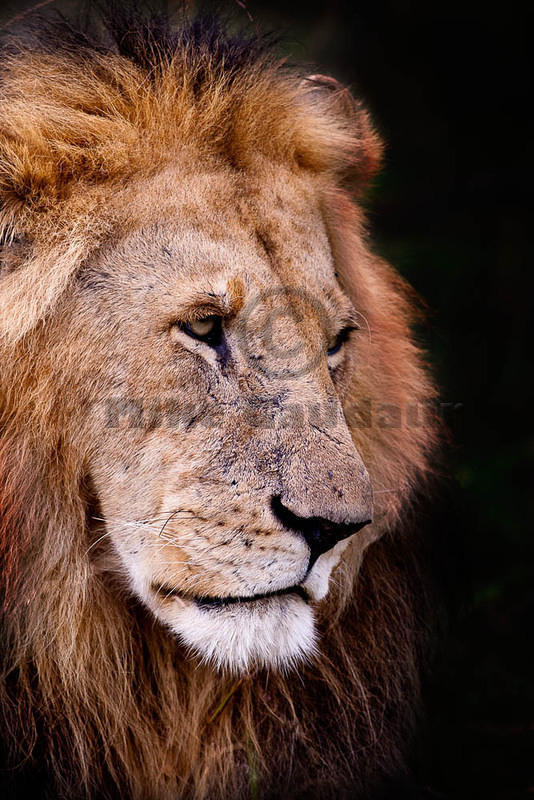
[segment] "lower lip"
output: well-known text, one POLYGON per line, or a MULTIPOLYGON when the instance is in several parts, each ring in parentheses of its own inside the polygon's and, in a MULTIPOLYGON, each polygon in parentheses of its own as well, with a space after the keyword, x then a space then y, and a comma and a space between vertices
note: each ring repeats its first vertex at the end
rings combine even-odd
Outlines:
POLYGON ((309 599, 304 589, 300 586, 292 586, 285 589, 273 592, 246 596, 213 597, 205 596, 196 597, 188 595, 174 589, 168 589, 164 586, 159 586, 153 585, 153 590, 157 594, 165 599, 177 598, 194 602, 199 608, 208 609, 218 609, 239 604, 252 604, 258 601, 287 596, 297 596, 307 603, 309 599))
POLYGON ((276 592, 260 594, 244 597, 208 597, 190 598, 201 608, 223 608, 231 605, 240 604, 251 604, 263 600, 287 596, 298 596, 307 603, 308 597, 304 589, 300 586, 293 586, 276 592))

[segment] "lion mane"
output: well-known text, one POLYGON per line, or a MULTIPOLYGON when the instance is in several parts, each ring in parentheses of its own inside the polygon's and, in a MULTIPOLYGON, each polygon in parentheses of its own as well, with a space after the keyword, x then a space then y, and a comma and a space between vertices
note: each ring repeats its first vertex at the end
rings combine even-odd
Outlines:
POLYGON ((264 39, 231 37, 218 24, 199 18, 174 27, 161 16, 141 21, 115 13, 96 38, 56 19, 6 43, 2 55, 0 85, 0 538, 0 595, 2 606, 2 662, 0 690, 5 756, 13 786, 31 785, 55 797, 208 798, 370 796, 381 781, 404 770, 404 755, 416 714, 428 622, 425 580, 414 535, 413 497, 428 477, 437 434, 428 412, 423 423, 382 425, 354 413, 349 420, 373 477, 383 533, 358 565, 346 560, 337 570, 336 586, 319 610, 321 645, 316 658, 291 673, 252 670, 238 678, 220 674, 188 657, 180 644, 133 599, 92 566, 87 520, 92 491, 73 455, 65 398, 42 365, 38 334, 50 316, 61 312, 61 299, 83 261, 100 246, 118 222, 106 209, 115 188, 141 176, 155 174, 174 159, 179 148, 198 160, 207 149, 242 171, 258 152, 275 161, 324 176, 328 200, 324 209, 340 281, 361 307, 370 329, 366 373, 353 391, 353 409, 364 396, 398 409, 427 408, 435 393, 411 331, 415 302, 399 277, 367 248, 358 194, 380 163, 381 146, 364 109, 339 85, 316 76, 308 79, 276 58, 264 39))

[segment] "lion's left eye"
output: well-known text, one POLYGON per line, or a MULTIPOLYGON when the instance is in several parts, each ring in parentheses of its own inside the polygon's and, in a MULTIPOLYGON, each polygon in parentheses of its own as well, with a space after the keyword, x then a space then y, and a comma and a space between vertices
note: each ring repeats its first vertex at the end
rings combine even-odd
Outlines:
POLYGON ((180 324, 181 330, 192 338, 202 341, 213 347, 218 346, 222 340, 222 318, 216 315, 212 315, 203 318, 180 324))
POLYGON ((332 356, 339 352, 344 343, 347 341, 352 330, 356 328, 353 326, 347 326, 339 332, 335 338, 330 344, 327 351, 327 356, 332 356))

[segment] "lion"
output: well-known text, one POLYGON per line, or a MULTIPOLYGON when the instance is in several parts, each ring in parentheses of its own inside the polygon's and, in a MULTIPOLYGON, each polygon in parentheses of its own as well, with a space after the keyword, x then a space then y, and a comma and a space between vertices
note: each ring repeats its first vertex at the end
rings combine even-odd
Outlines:
POLYGON ((3 656, 0 700, 10 789, 56 798, 327 798, 370 797, 404 769, 405 752, 417 713, 419 677, 428 620, 424 572, 417 554, 414 498, 432 475, 437 436, 431 412, 435 388, 412 330, 418 306, 402 279, 370 248, 361 198, 381 162, 382 144, 362 103, 335 80, 287 66, 261 37, 231 35, 217 20, 132 16, 115 12, 94 34, 57 18, 8 42, 2 54, 0 121, 0 538, 3 656))

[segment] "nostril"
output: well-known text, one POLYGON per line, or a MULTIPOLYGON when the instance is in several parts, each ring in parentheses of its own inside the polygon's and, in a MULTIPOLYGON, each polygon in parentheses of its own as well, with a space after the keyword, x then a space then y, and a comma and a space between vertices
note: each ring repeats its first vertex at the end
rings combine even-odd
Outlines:
POLYGON ((311 553, 309 566, 310 568, 321 554, 331 549, 340 541, 354 534, 372 521, 368 519, 346 523, 337 523, 320 516, 302 517, 291 511, 283 502, 280 496, 274 496, 271 500, 271 509, 275 517, 288 529, 300 533, 304 538, 310 548, 311 553))
POLYGON ((286 506, 283 503, 280 496, 273 496, 271 500, 271 509, 275 517, 287 528, 296 531, 303 532, 303 528, 307 528, 311 526, 312 520, 309 518, 304 518, 295 514, 286 506))

